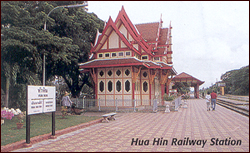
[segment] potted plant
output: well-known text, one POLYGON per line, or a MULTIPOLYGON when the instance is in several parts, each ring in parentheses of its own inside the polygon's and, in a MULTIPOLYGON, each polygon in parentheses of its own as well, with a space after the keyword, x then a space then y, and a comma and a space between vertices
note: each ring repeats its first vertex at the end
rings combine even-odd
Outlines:
MULTIPOLYGON (((23 127, 23 120, 25 116, 26 112, 22 112, 19 108, 15 110, 12 107, 11 109, 4 107, 5 108, 1 109, 1 119, 5 119, 4 118, 11 120, 13 118, 11 117, 18 116, 16 117, 18 120, 17 124, 16 122, 17 128, 18 129, 24 128, 23 127)), ((4 124, 4 120, 1 120, 1 125, 4 124)))
POLYGON ((21 110, 20 109, 16 109, 16 113, 13 113, 17 116, 18 122, 15 124, 17 125, 17 129, 19 129, 23 128, 23 123, 24 125, 23 120, 25 116, 25 113, 27 112, 21 112, 21 110))

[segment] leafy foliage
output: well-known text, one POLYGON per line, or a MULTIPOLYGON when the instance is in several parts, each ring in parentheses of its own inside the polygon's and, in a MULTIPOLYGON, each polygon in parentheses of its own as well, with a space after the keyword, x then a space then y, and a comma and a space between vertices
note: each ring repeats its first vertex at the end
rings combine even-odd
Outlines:
POLYGON ((225 74, 227 74, 226 77, 222 77, 223 81, 224 82, 226 83, 225 92, 226 94, 241 95, 248 95, 249 93, 249 66, 245 66, 237 70, 232 70, 228 72, 221 76, 225 76, 225 74))
POLYGON ((178 93, 184 94, 190 92, 190 86, 185 82, 176 82, 174 86, 173 85, 173 89, 177 89, 178 93))
POLYGON ((170 96, 165 93, 163 97, 164 100, 167 101, 173 101, 176 97, 177 96, 173 95, 170 96))
MULTIPOLYGON (((249 65, 244 67, 243 67, 239 69, 229 71, 223 74, 222 74, 221 78, 222 82, 226 83, 226 85, 224 89, 225 94, 240 95, 249 95, 249 65)), ((220 87, 217 86, 217 84, 213 84, 212 86, 208 88, 204 91, 205 93, 210 92, 210 93, 214 90, 215 92, 220 93, 220 87)), ((202 90, 201 92, 203 92, 202 90)))
POLYGON ((91 45, 94 41, 97 29, 102 32, 104 23, 95 14, 86 12, 81 8, 59 8, 51 12, 49 17, 46 16, 51 10, 58 6, 76 4, 82 4, 84 1, 1 1, 1 66, 1 89, 3 89, 6 94, 9 93, 9 103, 12 107, 17 105, 25 107, 26 91, 26 85, 41 85, 42 79, 42 64, 43 54, 46 54, 46 80, 56 75, 63 77, 74 97, 79 96, 79 93, 84 84, 87 84, 90 88, 92 85, 89 79, 89 74, 81 74, 79 71, 78 63, 87 61, 91 45), (45 19, 47 22, 45 32, 44 28, 45 19))

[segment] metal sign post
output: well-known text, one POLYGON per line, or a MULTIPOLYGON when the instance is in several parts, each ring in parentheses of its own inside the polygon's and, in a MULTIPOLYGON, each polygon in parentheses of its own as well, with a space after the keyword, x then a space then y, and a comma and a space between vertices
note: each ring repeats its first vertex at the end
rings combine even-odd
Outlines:
POLYGON ((51 138, 53 139, 57 138, 55 136, 55 112, 52 112, 52 134, 51 138))
MULTIPOLYGON (((30 144, 30 117, 27 112, 28 112, 28 101, 27 99, 26 108, 26 143, 29 144, 30 144)), ((27 88, 27 92, 26 96, 28 97, 28 86, 27 88)))

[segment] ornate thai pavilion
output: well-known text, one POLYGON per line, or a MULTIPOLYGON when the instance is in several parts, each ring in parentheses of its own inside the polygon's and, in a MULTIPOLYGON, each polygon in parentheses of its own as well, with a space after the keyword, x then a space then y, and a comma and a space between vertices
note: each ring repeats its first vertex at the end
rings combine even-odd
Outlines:
POLYGON ((170 83, 174 75, 178 74, 173 67, 172 56, 172 49, 171 22, 168 28, 163 28, 162 26, 163 20, 160 18, 159 22, 140 24, 133 25, 123 8, 123 6, 114 22, 110 17, 104 28, 103 32, 101 34, 97 33, 95 43, 92 47, 89 61, 79 65, 82 73, 89 72, 91 73, 95 86, 96 99, 102 99, 101 106, 114 106, 114 102, 108 100, 131 100, 131 103, 122 103, 121 106, 133 106, 132 100, 136 100, 136 106, 145 105, 152 105, 150 100, 158 98, 160 102, 163 97, 164 93, 168 93, 170 83), (149 101, 143 101, 143 99, 147 99, 149 101))

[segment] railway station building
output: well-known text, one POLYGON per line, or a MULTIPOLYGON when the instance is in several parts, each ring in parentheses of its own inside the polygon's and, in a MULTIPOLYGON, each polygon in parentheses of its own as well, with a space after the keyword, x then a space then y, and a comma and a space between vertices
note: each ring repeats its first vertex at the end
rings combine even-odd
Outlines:
POLYGON ((133 100, 136 100, 136 106, 145 105, 153 105, 150 100, 157 99, 163 103, 162 99, 164 94, 169 92, 169 86, 172 79, 177 73, 173 66, 172 56, 173 52, 172 50, 171 21, 168 28, 162 27, 162 18, 160 17, 159 22, 146 23, 142 24, 133 24, 127 15, 123 6, 114 22, 111 17, 110 17, 104 28, 103 33, 97 33, 95 42, 92 46, 90 53, 90 58, 88 62, 78 64, 82 73, 88 72, 91 74, 95 87, 96 99, 102 99, 101 106, 115 106, 114 100, 129 100, 129 102, 125 102, 118 104, 121 106, 133 106, 133 100), (147 99, 149 101, 143 101, 143 99, 147 99))

